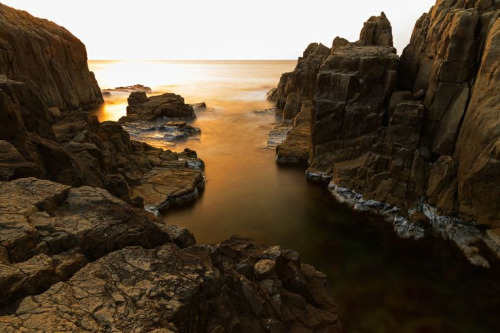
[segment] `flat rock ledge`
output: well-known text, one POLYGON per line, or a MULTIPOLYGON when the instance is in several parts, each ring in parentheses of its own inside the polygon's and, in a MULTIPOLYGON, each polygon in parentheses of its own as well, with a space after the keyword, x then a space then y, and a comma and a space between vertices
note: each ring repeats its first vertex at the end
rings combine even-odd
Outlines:
POLYGON ((0 184, 0 332, 7 332, 228 332, 343 332, 338 318, 336 305, 328 293, 325 276, 310 266, 302 263, 297 252, 259 244, 249 239, 235 237, 216 245, 195 245, 194 237, 185 229, 164 223, 148 212, 132 207, 103 189, 88 187, 74 188, 49 181, 32 178, 24 178, 0 184))

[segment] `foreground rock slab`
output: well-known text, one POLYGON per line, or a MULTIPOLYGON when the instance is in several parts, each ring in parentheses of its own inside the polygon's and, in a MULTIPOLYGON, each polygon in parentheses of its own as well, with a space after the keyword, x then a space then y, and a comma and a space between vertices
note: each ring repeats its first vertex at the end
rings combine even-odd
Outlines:
POLYGON ((123 201, 113 196, 103 189, 88 187, 74 188, 45 180, 33 178, 26 178, 7 182, 0 182, 0 253, 4 254, 0 262, 0 305, 5 305, 21 297, 39 292, 57 282, 68 278, 87 263, 108 253, 130 245, 139 245, 148 249, 162 244, 170 239, 167 232, 163 231, 161 222, 143 210, 133 208, 123 201))
POLYGON ((335 304, 325 291, 325 277, 310 266, 301 263, 297 253, 279 248, 260 245, 248 239, 234 238, 215 246, 197 246, 181 249, 173 244, 166 244, 150 250, 139 247, 128 247, 110 254, 86 266, 67 281, 56 284, 43 294, 26 298, 19 303, 12 315, 0 317, 0 328, 2 332, 55 331, 92 332, 101 331, 136 332, 341 332, 335 304))

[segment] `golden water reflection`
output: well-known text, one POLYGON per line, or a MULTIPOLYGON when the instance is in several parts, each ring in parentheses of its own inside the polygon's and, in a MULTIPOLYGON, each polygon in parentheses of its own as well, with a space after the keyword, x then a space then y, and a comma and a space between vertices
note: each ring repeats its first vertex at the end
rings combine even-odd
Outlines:
MULTIPOLYGON (((445 242, 430 239, 414 242, 399 239, 394 233, 391 225, 381 220, 368 220, 368 216, 360 216, 335 205, 324 188, 306 184, 303 169, 276 167, 274 150, 265 149, 268 131, 272 128, 275 117, 269 114, 257 114, 251 111, 270 107, 265 98, 267 90, 276 85, 281 73, 292 70, 296 62, 91 62, 90 66, 102 88, 142 84, 150 87, 158 93, 168 91, 182 94, 188 103, 207 102, 207 111, 199 111, 193 125, 202 129, 200 137, 171 146, 160 140, 150 140, 153 145, 180 150, 186 147, 194 148, 206 164, 206 188, 200 199, 192 207, 170 211, 164 218, 167 223, 177 224, 189 228, 196 236, 198 243, 217 243, 235 234, 253 238, 261 242, 294 249, 300 252, 302 259, 326 273, 339 307, 342 322, 347 331, 356 332, 493 332, 492 327, 500 327, 498 316, 490 315, 498 311, 498 302, 491 301, 491 295, 499 294, 500 285, 485 272, 472 270, 458 250, 445 242)), ((116 120, 125 114, 127 93, 113 93, 106 98, 106 104, 96 112, 100 120, 116 120)))

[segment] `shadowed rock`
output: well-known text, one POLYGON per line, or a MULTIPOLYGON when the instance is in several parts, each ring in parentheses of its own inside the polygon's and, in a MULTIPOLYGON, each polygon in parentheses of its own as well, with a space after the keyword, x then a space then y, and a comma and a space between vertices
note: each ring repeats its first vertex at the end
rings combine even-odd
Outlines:
POLYGON ((42 294, 26 298, 18 304, 13 315, 0 317, 0 329, 4 332, 27 329, 54 332, 63 328, 72 331, 93 332, 101 330, 133 331, 226 332, 264 332, 317 331, 342 332, 337 316, 335 303, 325 291, 325 276, 306 264, 301 264, 297 256, 289 256, 290 251, 264 246, 247 239, 234 238, 214 246, 194 246, 183 250, 172 244, 167 244, 150 250, 139 247, 128 247, 110 254, 86 266, 66 282, 58 283, 42 294), (272 273, 259 274, 262 261, 272 268, 272 273))
POLYGON ((185 104, 184 100, 181 96, 171 93, 167 93, 155 96, 147 97, 145 92, 132 92, 128 99, 127 116, 122 118, 121 121, 142 120, 153 120, 164 117, 171 118, 193 119, 196 117, 192 106, 185 104))
POLYGON ((87 110, 104 102, 101 93, 93 73, 88 70, 86 49, 82 42, 65 29, 48 20, 36 18, 25 12, 0 4, 0 29, 2 33, 0 37, 0 74, 4 74, 11 79, 28 83, 37 89, 42 100, 48 107, 57 107, 62 110, 83 109, 87 110))

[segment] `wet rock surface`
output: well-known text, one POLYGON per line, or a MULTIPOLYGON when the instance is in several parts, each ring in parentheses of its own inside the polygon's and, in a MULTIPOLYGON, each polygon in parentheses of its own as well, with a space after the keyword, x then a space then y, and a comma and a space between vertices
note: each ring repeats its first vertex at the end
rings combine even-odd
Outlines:
POLYGON ((64 28, 50 21, 34 17, 26 12, 16 10, 0 3, 0 29, 2 33, 0 40, 0 74, 4 74, 12 80, 25 81, 38 90, 40 98, 48 107, 57 107, 62 110, 77 109, 87 110, 103 103, 101 92, 93 74, 88 68, 86 49, 82 42, 64 28))
POLYGON ((151 88, 147 86, 145 86, 141 84, 134 84, 136 85, 115 87, 115 88, 102 89, 102 93, 105 94, 110 94, 110 95, 115 92, 122 93, 143 92, 151 94, 153 92, 151 88))
MULTIPOLYGON (((194 183, 199 184, 199 171, 192 171, 203 165, 202 161, 196 158, 196 154, 180 153, 154 148, 146 144, 131 140, 129 134, 116 122, 98 122, 97 118, 85 112, 63 112, 56 119, 35 91, 24 83, 10 80, 0 75, 0 119, 4 120, 0 126, 0 164, 2 168, 0 174, 1 180, 12 180, 17 178, 30 176, 49 179, 64 184, 74 186, 90 185, 104 188, 120 198, 129 202, 135 198, 130 196, 130 188, 140 184, 145 178, 145 174, 155 168, 164 168, 170 170, 178 170, 177 174, 187 177, 186 184, 194 183)), ((167 124, 172 129, 183 129, 187 131, 196 132, 194 128, 181 123, 167 124)), ((151 198, 145 197, 146 205, 151 198)))
POLYGON ((192 119, 196 117, 192 106, 185 104, 184 100, 181 96, 171 93, 167 93, 160 95, 147 97, 146 92, 132 92, 128 99, 127 116, 120 119, 122 122, 138 120, 147 121, 155 120, 159 118, 192 119))
MULTIPOLYGON (((329 182, 335 197, 357 209, 374 211, 385 215, 388 210, 398 232, 418 238, 431 230, 418 227, 424 219, 434 226, 434 232, 448 239, 454 239, 474 263, 487 267, 484 261, 470 252, 461 239, 469 239, 464 243, 474 243, 473 237, 485 238, 485 233, 477 228, 476 223, 488 229, 496 229, 500 220, 498 204, 500 177, 498 146, 500 131, 496 125, 500 110, 496 102, 498 87, 498 50, 499 3, 490 1, 476 1, 470 2, 438 0, 435 6, 417 21, 411 41, 400 60, 392 46, 392 30, 386 16, 372 17, 365 24, 359 41, 352 43, 338 37, 333 41, 330 55, 322 61, 316 75, 301 85, 315 88, 310 102, 304 99, 298 105, 293 98, 294 74, 286 73, 270 96, 279 108, 286 109, 289 101, 299 110, 307 103, 313 104, 308 175, 309 180, 329 182), (454 225, 467 225, 464 229, 454 225)), ((297 141, 297 136, 292 129, 283 143, 297 141)), ((497 257, 500 253, 490 246, 497 257)))

